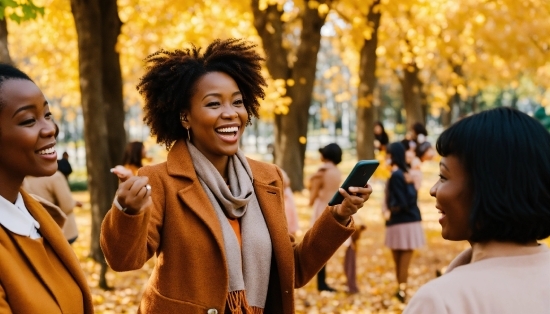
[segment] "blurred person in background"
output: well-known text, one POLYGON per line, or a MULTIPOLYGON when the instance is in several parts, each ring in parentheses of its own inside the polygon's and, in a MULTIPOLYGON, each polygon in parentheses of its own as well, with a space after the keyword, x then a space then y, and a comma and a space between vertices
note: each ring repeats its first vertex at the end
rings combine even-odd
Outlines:
POLYGON ((296 236, 299 229, 299 223, 296 204, 294 198, 293 192, 292 192, 290 179, 285 171, 281 169, 283 177, 284 189, 284 196, 285 214, 287 221, 288 230, 291 235, 296 236))
MULTIPOLYGON (((338 192, 342 179, 342 174, 337 166, 342 160, 342 151, 339 145, 335 143, 331 143, 319 149, 320 157, 323 164, 317 169, 316 173, 312 175, 309 181, 309 205, 313 210, 311 221, 312 227, 323 213, 327 205, 337 191, 338 192)), ((324 265, 317 275, 317 289, 320 291, 327 291, 334 292, 335 290, 326 283, 326 268, 324 265)))
POLYGON ((414 250, 425 245, 425 238, 421 223, 421 215, 417 203, 417 193, 405 159, 405 148, 401 142, 389 144, 387 154, 392 173, 386 185, 385 196, 385 201, 387 213, 385 245, 391 249, 394 263, 398 288, 395 296, 400 302, 405 302, 407 290, 408 271, 414 250))
POLYGON ((381 121, 376 121, 374 125, 374 129, 373 130, 375 138, 374 145, 375 149, 380 153, 385 152, 386 148, 389 143, 389 138, 381 121))
POLYGON ((138 169, 143 167, 143 160, 147 158, 146 150, 143 142, 138 141, 134 141, 127 144, 124 154, 123 158, 122 165, 132 171, 133 175, 137 175, 138 169))
POLYGON ((58 171, 62 173, 67 181, 68 181, 69 176, 73 171, 72 167, 69 161, 69 156, 67 152, 63 152, 62 157, 61 159, 57 160, 58 166, 58 171))

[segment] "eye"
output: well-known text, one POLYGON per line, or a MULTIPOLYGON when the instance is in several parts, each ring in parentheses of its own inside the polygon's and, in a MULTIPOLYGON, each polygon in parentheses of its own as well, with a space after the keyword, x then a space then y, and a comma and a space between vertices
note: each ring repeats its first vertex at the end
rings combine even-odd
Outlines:
POLYGON ((244 104, 244 103, 242 99, 237 99, 239 100, 236 100, 232 103, 236 106, 240 106, 244 104))
POLYGON ((443 175, 439 174, 440 181, 442 182, 446 180, 446 179, 443 175))
POLYGON ((215 107, 220 105, 220 103, 218 102, 210 102, 206 104, 206 107, 215 107))
POLYGON ((32 119, 27 119, 19 123, 19 125, 26 126, 34 124, 36 121, 36 119, 34 118, 30 118, 32 119))
POLYGON ((52 119, 52 113, 51 112, 47 112, 45 115, 45 118, 49 120, 52 119))

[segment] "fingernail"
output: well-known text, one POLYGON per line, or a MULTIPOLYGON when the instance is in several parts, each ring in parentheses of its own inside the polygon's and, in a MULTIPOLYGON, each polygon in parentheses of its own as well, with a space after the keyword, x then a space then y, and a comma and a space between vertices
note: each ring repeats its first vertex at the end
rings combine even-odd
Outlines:
POLYGON ((113 173, 115 169, 113 167, 112 169, 111 167, 110 172, 113 173))

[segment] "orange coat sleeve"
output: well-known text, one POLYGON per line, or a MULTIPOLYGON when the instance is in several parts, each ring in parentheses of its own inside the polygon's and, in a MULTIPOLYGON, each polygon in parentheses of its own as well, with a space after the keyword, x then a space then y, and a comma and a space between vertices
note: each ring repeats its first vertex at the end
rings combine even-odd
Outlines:
POLYGON ((126 271, 139 269, 151 258, 158 248, 164 213, 164 186, 162 180, 157 176, 152 173, 140 173, 140 175, 145 175, 149 177, 149 184, 155 187, 152 191, 153 195, 152 199, 153 203, 139 213, 134 215, 130 215, 123 212, 113 205, 105 217, 101 227, 100 244, 109 265, 114 271, 126 271))

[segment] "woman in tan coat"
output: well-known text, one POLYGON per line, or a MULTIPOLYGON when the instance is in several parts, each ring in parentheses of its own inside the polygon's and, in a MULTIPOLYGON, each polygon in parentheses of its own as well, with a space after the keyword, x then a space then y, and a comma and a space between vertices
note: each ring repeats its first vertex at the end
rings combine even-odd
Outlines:
POLYGON ((40 90, 27 75, 10 65, 0 64, 0 156, 0 313, 53 313, 93 313, 93 309, 90 292, 77 258, 56 222, 44 207, 35 199, 21 189, 25 176, 50 176, 57 171, 57 155, 55 149, 55 129, 47 101, 40 90))
POLYGON ((439 211, 443 238, 453 241, 469 241, 471 247, 454 259, 444 275, 424 285, 412 298, 404 313, 548 313, 550 309, 550 251, 546 245, 537 242, 550 236, 550 145, 550 135, 538 121, 517 110, 503 107, 484 112, 462 119, 440 135, 436 147, 442 158, 440 164, 440 179, 429 191, 436 200, 436 207, 439 211))
MULTIPOLYGON (((323 213, 328 203, 339 188, 342 181, 341 172, 337 166, 342 161, 342 151, 338 144, 331 143, 319 149, 320 157, 323 163, 311 177, 309 181, 309 205, 313 210, 311 221, 312 227, 316 221, 323 213)), ((318 291, 327 291, 333 292, 337 291, 326 283, 326 268, 324 265, 319 271, 317 275, 317 287, 318 291)))
POLYGON ((122 180, 113 206, 102 223, 101 246, 110 265, 116 272, 138 269, 155 253, 158 260, 140 304, 140 313, 265 313, 294 314, 294 289, 307 283, 354 230, 353 220, 349 217, 360 208, 372 192, 371 188, 350 188, 351 195, 342 190, 345 200, 339 205, 327 208, 312 229, 306 233, 301 243, 296 243, 288 233, 285 217, 282 173, 276 166, 246 158, 239 148, 239 141, 245 127, 257 113, 265 82, 261 74, 260 57, 248 42, 232 39, 212 42, 203 52, 198 48, 172 52, 162 51, 148 57, 149 67, 137 88, 145 98, 145 119, 158 141, 170 148, 166 162, 141 168, 138 176, 132 176, 120 166, 114 171, 122 180))

